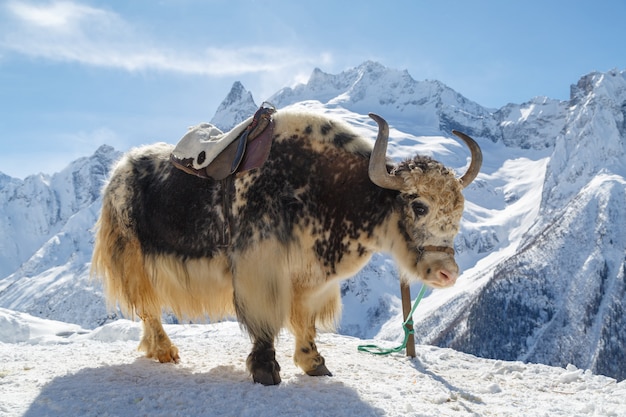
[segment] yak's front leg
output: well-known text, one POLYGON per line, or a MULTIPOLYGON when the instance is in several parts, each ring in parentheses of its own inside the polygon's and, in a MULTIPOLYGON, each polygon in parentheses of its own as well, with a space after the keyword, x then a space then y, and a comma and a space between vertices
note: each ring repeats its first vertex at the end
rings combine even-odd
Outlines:
POLYGON ((246 361, 247 367, 253 378, 254 382, 264 385, 276 385, 281 382, 280 371, 280 366, 275 357, 275 351, 273 341, 255 340, 252 351, 249 355, 246 361))
POLYGON ((290 299, 289 281, 285 273, 285 268, 281 268, 280 248, 265 243, 254 249, 255 255, 246 254, 239 257, 236 265, 233 269, 234 302, 238 320, 246 329, 253 343, 253 348, 247 359, 247 367, 255 382, 265 385, 275 385, 281 383, 280 366, 276 359, 274 342, 280 330, 285 324, 289 309, 290 299), (272 259, 260 267, 258 263, 259 259, 272 259))
POLYGON ((280 366, 275 357, 274 341, 280 330, 280 326, 277 321, 271 319, 271 313, 276 308, 276 304, 272 305, 267 305, 263 308, 257 308, 259 299, 253 300, 254 297, 263 298, 268 294, 261 293, 249 294, 235 286, 235 308, 239 322, 245 327, 253 343, 253 348, 246 361, 247 367, 253 378, 254 382, 260 383, 264 385, 275 385, 281 383, 280 372, 280 366))
POLYGON ((146 357, 156 359, 162 363, 173 362, 178 363, 180 359, 178 352, 178 348, 172 343, 162 326, 160 318, 153 316, 142 314, 141 318, 143 322, 143 336, 138 349, 146 352, 146 357))

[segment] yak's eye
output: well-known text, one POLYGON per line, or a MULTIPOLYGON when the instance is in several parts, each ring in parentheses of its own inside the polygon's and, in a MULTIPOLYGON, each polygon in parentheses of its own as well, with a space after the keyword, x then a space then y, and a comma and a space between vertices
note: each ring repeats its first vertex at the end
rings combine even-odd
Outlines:
POLYGON ((417 217, 419 217, 423 216, 427 214, 429 209, 426 205, 421 202, 417 201, 411 203, 411 207, 417 217))

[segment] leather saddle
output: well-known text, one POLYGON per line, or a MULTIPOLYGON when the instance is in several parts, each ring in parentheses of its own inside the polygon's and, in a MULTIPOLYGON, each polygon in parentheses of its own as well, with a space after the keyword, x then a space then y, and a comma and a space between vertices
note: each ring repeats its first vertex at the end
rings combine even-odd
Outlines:
POLYGON ((264 102, 255 114, 226 133, 209 123, 204 123, 192 128, 184 135, 170 155, 170 160, 174 166, 190 174, 203 178, 211 178, 215 180, 222 180, 234 174, 262 166, 268 157, 273 137, 273 120, 272 116, 276 111, 275 107, 264 102))

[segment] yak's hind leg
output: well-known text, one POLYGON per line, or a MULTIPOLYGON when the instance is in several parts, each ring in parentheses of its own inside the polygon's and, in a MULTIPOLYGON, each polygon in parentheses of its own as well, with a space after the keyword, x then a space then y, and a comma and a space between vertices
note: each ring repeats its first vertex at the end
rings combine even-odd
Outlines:
POLYGON ((159 317, 141 315, 144 330, 142 339, 139 346, 139 351, 146 351, 146 357, 156 359, 162 363, 166 363, 171 362, 178 363, 180 359, 178 352, 178 348, 173 344, 167 335, 162 325, 159 317))
MULTIPOLYGON (((130 316, 139 315, 143 322, 143 336, 138 349, 145 352, 147 357, 157 359, 161 362, 179 362, 178 350, 171 342, 160 323, 160 302, 146 269, 146 263, 139 241, 120 219, 112 201, 116 194, 111 191, 104 196, 102 212, 98 222, 98 227, 92 261, 92 275, 102 277, 109 304, 118 301, 121 309, 125 314, 130 316)), ((117 183, 112 180, 112 184, 117 183)))
POLYGON ((332 328, 341 311, 340 295, 338 286, 334 283, 324 290, 313 292, 294 287, 293 302, 291 307, 290 322, 291 330, 296 338, 296 343, 294 355, 294 362, 307 374, 313 376, 333 376, 325 364, 325 359, 318 351, 315 341, 316 335, 316 324, 320 324, 326 328, 332 328))

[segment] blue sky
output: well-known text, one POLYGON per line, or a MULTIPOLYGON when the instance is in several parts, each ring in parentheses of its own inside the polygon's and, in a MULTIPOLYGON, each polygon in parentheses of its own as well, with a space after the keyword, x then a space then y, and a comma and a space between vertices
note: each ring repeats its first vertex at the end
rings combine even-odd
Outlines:
POLYGON ((30 174, 57 172, 77 157, 90 155, 100 144, 110 144, 120 150, 155 141, 177 142, 189 125, 209 120, 236 80, 240 80, 259 103, 282 87, 305 81, 316 66, 328 73, 337 73, 372 59, 394 69, 407 69, 415 80, 438 79, 480 105, 496 108, 511 102, 519 104, 538 95, 567 100, 570 85, 589 72, 626 68, 626 0, 540 0, 518 1, 499 0, 377 1, 197 0, 51 1, 7 0, 0 4, 0 172, 20 178, 30 174))

